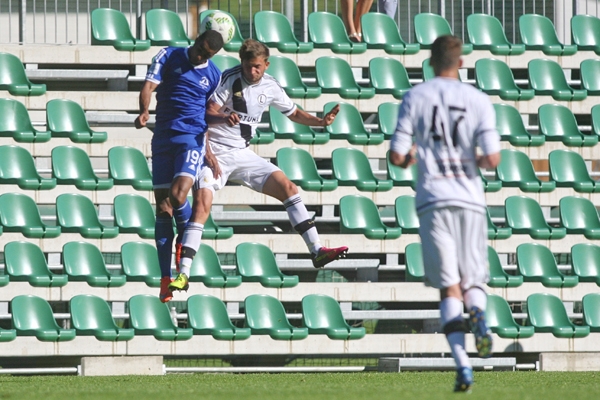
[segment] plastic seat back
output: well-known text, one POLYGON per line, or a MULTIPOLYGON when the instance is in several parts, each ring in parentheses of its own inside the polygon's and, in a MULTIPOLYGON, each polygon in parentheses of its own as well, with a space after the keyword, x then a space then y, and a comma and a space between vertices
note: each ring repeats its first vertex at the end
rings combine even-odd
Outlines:
POLYGON ((592 132, 596 135, 600 136, 600 104, 598 104, 593 106, 591 110, 592 124, 592 132))
POLYGON ((488 58, 482 58, 476 61, 475 66, 476 79, 477 85, 480 89, 489 94, 497 94, 501 95, 502 92, 511 91, 518 93, 520 90, 515 83, 513 74, 507 64, 500 60, 488 58))
POLYGON ((215 339, 224 340, 242 340, 247 339, 250 335, 250 328, 238 328, 232 324, 225 305, 221 300, 213 296, 200 294, 189 297, 187 301, 188 317, 189 326, 193 329, 195 334, 211 334, 215 339))
POLYGON ((138 50, 143 51, 149 49, 151 43, 150 40, 144 40, 136 39, 132 33, 128 22, 124 14, 118 10, 110 8, 97 8, 92 11, 91 16, 91 28, 92 32, 91 45, 112 45, 116 50, 125 51, 134 51, 138 50))
POLYGON ((403 168, 399 166, 393 165, 390 161, 390 151, 388 151, 386 155, 387 177, 393 181, 394 186, 410 186, 414 190, 416 185, 417 175, 417 168, 416 163, 408 168, 403 168))
POLYGON ((124 274, 127 276, 127 281, 144 281, 148 286, 155 287, 160 287, 160 282, 161 274, 156 247, 148 243, 138 242, 125 242, 121 248, 121 262, 124 274))
POLYGON ((420 45, 422 49, 430 49, 432 44, 439 36, 448 35, 452 35, 452 30, 447 20, 440 15, 431 13, 420 13, 414 16, 414 27, 416 40, 420 45))
POLYGON ((299 148, 287 148, 282 148, 277 151, 277 164, 291 181, 308 191, 327 191, 334 190, 338 185, 337 180, 333 179, 324 179, 319 175, 315 161, 310 154, 306 150, 299 148))
POLYGON ((56 200, 56 209, 58 221, 64 232, 79 233, 84 237, 89 238, 112 238, 118 236, 118 227, 112 227, 104 225, 100 220, 98 214, 94 205, 90 199, 80 194, 65 193, 58 196, 56 200))
POLYGON ((562 281, 563 275, 559 270, 554 256, 549 248, 543 245, 535 243, 523 243, 517 247, 517 262, 518 272, 524 277, 524 281, 529 282, 538 282, 547 283, 547 286, 562 286, 562 281), (551 281, 556 279, 556 282, 551 281))
POLYGON ((130 324, 135 330, 136 335, 152 335, 159 340, 189 340, 194 332, 189 328, 180 328, 173 323, 167 303, 161 303, 160 299, 156 296, 146 295, 135 295, 129 299, 128 304, 130 319, 129 317, 130 324))
POLYGON ((598 17, 590 15, 574 15, 571 19, 571 31, 572 43, 576 44, 579 50, 592 50, 599 54, 600 52, 600 20, 598 17))
POLYGON ((496 179, 502 181, 502 186, 507 187, 518 187, 525 192, 546 192, 554 190, 556 185, 554 181, 541 181, 536 175, 532 162, 526 154, 518 150, 508 149, 501 149, 501 161, 496 168, 496 179))
POLYGON ((504 298, 493 294, 487 294, 486 320, 489 328, 500 337, 513 339, 518 338, 527 338, 533 336, 534 332, 534 328, 530 326, 522 326, 516 323, 513 316, 510 307, 504 298))
POLYGON ((0 137, 11 137, 17 142, 46 142, 51 139, 51 135, 49 131, 38 131, 33 126, 28 112, 24 104, 14 99, 4 98, 0 100, 0 137))
POLYGON ((540 206, 537 201, 531 198, 523 196, 511 196, 505 199, 505 206, 506 220, 508 224, 513 230, 514 233, 519 230, 528 229, 547 226, 547 224, 540 206))
POLYGON ((281 287, 294 286, 298 284, 298 276, 288 276, 283 274, 280 270, 278 266, 274 255, 270 248, 265 245, 258 243, 245 242, 236 246, 236 267, 238 274, 242 276, 242 281, 255 282, 260 282, 263 286, 272 287, 281 287))
POLYGON ((144 197, 134 194, 119 194, 114 199, 114 213, 115 221, 120 233, 136 233, 142 238, 149 239, 153 239, 155 234, 155 225, 156 219, 154 210, 149 201, 144 197))
POLYGON ((589 326, 591 332, 600 332, 600 293, 589 293, 582 297, 583 321, 585 325, 589 326))
POLYGON ((418 243, 411 243, 406 246, 405 251, 406 273, 406 282, 422 282, 424 278, 424 266, 423 261, 422 246, 420 242, 418 243))
POLYGON ((363 234, 370 239, 395 239, 399 237, 402 232, 401 228, 395 227, 388 227, 382 221, 377 207, 372 200, 366 197, 358 195, 346 195, 341 198, 339 206, 340 210, 340 233, 363 234))
MULTIPOLYGON (((528 132, 521 116, 518 110, 513 106, 506 104, 499 104, 495 103, 494 107, 496 114, 496 127, 502 139, 507 140, 514 145, 526 146, 530 144, 531 140, 530 139, 531 136, 528 132)), ((542 135, 539 136, 545 141, 545 137, 542 135)))
POLYGON ((429 60, 431 59, 427 58, 422 61, 422 77, 424 82, 431 80, 435 78, 435 73, 430 63, 429 60))
POLYGON ((30 242, 18 241, 13 241, 6 244, 4 248, 5 264, 6 272, 10 277, 10 281, 17 281, 28 282, 33 286, 39 287, 58 286, 63 286, 67 284, 67 275, 60 275, 52 273, 49 268, 45 257, 40 247, 30 242))
POLYGON ((8 90, 11 95, 20 96, 41 95, 46 92, 46 84, 33 84, 26 75, 24 65, 17 56, 8 53, 0 52, 0 90, 8 90))
POLYGON ((12 323, 19 336, 35 336, 41 341, 53 341, 51 342, 73 340, 75 337, 75 329, 62 329, 57 323, 53 315, 52 309, 46 300, 34 295, 18 295, 13 298, 11 302, 11 313, 12 323))
POLYGON ((404 233, 408 233, 417 234, 419 229, 419 219, 416 212, 415 201, 415 197, 412 195, 404 195, 396 198, 395 203, 395 211, 396 221, 399 227, 401 227, 404 233))
POLYGON ((21 189, 34 190, 42 190, 51 189, 56 186, 56 180, 53 178, 42 178, 37 171, 34 160, 29 151, 21 147, 13 145, 4 145, 0 147, 0 183, 5 184, 17 184, 21 189))
POLYGON ((528 49, 535 50, 542 50, 545 54, 552 55, 571 55, 575 53, 577 48, 575 45, 568 45, 566 46, 559 41, 554 25, 550 19, 542 15, 536 14, 524 14, 519 17, 519 27, 521 39, 528 49))
POLYGON ((114 184, 121 185, 130 185, 137 190, 152 190, 152 175, 149 168, 147 159, 141 151, 135 148, 126 146, 116 146, 109 149, 108 154, 108 159, 109 177, 113 179, 114 184))
POLYGON ((377 57, 370 60, 369 65, 369 74, 371 85, 375 88, 376 92, 384 94, 388 93, 393 95, 396 99, 401 99, 406 92, 412 88, 408 75, 404 66, 396 59, 385 57, 377 57))
POLYGON ((527 300, 528 318, 528 324, 534 326, 536 332, 551 332, 554 336, 566 338, 583 337, 588 335, 590 331, 589 326, 577 326, 572 323, 568 316, 564 305, 559 298, 551 294, 543 293, 536 293, 528 296, 527 300))
POLYGON ((560 199, 559 204, 560 217, 561 225, 565 227, 569 233, 578 234, 584 234, 590 239, 600 239, 600 221, 596 207, 589 199, 581 197, 571 196, 565 196, 560 199), (588 230, 591 231, 588 235, 588 230))
POLYGON ((524 45, 518 45, 516 46, 508 41, 501 23, 496 17, 488 14, 475 13, 471 14, 467 17, 467 27, 469 42, 473 44, 473 48, 477 50, 489 50, 496 55, 515 55, 524 53, 524 45))
POLYGON ((238 58, 230 56, 226 54, 215 54, 210 60, 218 67, 221 72, 223 72, 228 69, 229 69, 241 64, 238 58))
POLYGON ((98 340, 113 341, 117 341, 132 340, 134 332, 133 329, 119 328, 116 324, 111 311, 110 307, 105 300, 97 296, 86 294, 81 294, 71 298, 70 303, 71 321, 78 335, 94 335, 98 340))
POLYGON ((530 86, 541 94, 551 94, 552 91, 572 91, 572 89, 567 82, 561 67, 557 62, 547 59, 533 59, 528 64, 528 71, 530 86))
POLYGON ((571 265, 574 273, 578 276, 580 281, 585 282, 594 282, 600 287, 600 246, 592 243, 578 243, 571 247, 571 265))
POLYGON ((311 294, 302 298, 302 310, 303 324, 307 327, 310 334, 327 334, 330 339, 346 340, 349 339, 358 339, 364 337, 365 333, 365 328, 353 328, 348 324, 344 318, 339 303, 333 298, 325 295, 311 294))
POLYGON ((213 248, 206 244, 202 243, 199 248, 193 260, 190 272, 190 281, 195 282, 202 282, 208 287, 232 287, 239 286, 242 281, 241 276, 237 276, 227 275, 223 270, 217 254, 213 248))
POLYGON ((549 170, 551 179, 556 182, 557 187, 573 187, 578 192, 592 192, 596 191, 596 181, 591 177, 584 160, 580 154, 576 152, 567 150, 558 149, 549 152, 549 170))
POLYGON ((50 226, 44 223, 42 219, 37 205, 33 199, 26 195, 21 193, 5 193, 0 196, 0 222, 5 232, 18 232, 29 238, 53 238, 59 236, 61 232, 61 228, 56 226, 50 226))
POLYGON ((274 77, 281 85, 289 96, 293 98, 313 98, 318 97, 321 93, 321 88, 317 87, 309 87, 303 83, 301 74, 295 62, 287 57, 274 55, 269 57, 269 63, 268 73, 274 77))
POLYGON ((597 135, 583 134, 579 129, 578 124, 572 111, 566 106, 559 104, 544 104, 538 108, 538 119, 540 132, 550 141, 562 141, 565 145, 572 146, 587 146, 594 145, 598 140, 597 135))
MULTIPOLYGON (((590 95, 600 95, 600 80, 596 77, 600 76, 600 60, 596 59, 588 59, 581 62, 580 66, 581 84, 582 88, 586 90, 590 95)), ((598 46, 600 53, 600 43, 598 46)))
POLYGON ((352 53, 356 54, 365 52, 367 48, 366 43, 353 43, 349 38, 343 23, 340 17, 334 14, 327 12, 311 12, 308 17, 309 40, 314 43, 314 48, 329 48, 335 53, 343 53, 347 54, 352 53))
POLYGON ((293 340, 304 339, 308 334, 308 328, 296 328, 291 325, 288 320, 283 306, 280 301, 273 297, 268 295, 260 295, 257 294, 246 297, 244 302, 246 325, 251 328, 252 334, 269 334, 273 339, 280 340, 293 340))
MULTIPOLYGON (((343 102, 326 103, 324 112, 327 112, 337 104, 340 106, 340 110, 333 123, 325 128, 329 134, 331 139, 346 139, 351 143, 361 141, 366 142, 362 144, 365 144, 369 143, 369 138, 374 135, 367 131, 359 111, 351 104, 343 102)), ((381 135, 381 141, 383 141, 383 135, 381 135)))
POLYGON ((332 153, 332 160, 333 176, 337 179, 340 186, 355 186, 362 191, 386 191, 391 189, 393 185, 392 180, 382 180, 375 177, 367 156, 361 151, 354 148, 337 148, 332 153))
POLYGON ((99 143, 107 140, 107 133, 93 131, 88 124, 84 111, 80 105, 72 100, 64 99, 52 99, 46 105, 46 120, 47 126, 53 137, 69 137, 73 142, 80 143, 99 143))
POLYGON ((405 43, 401 37, 397 26, 395 22, 391 17, 383 13, 369 12, 361 15, 361 21, 362 37, 368 48, 379 49, 383 49, 390 54, 414 54, 419 51, 420 47, 419 43, 409 44, 405 43))
POLYGON ((188 38, 180 18, 175 12, 165 9, 151 9, 146 14, 146 36, 151 42, 152 46, 164 46, 185 47, 193 44, 193 41, 188 38))
POLYGON ((125 275, 113 275, 108 271, 103 257, 99 249, 93 244, 86 242, 68 242, 63 247, 63 264, 70 281, 86 281, 90 286, 97 287, 112 287, 123 286, 125 283, 125 275))
POLYGON ((379 131, 384 134, 385 139, 390 139, 395 132, 398 120, 398 115, 400 108, 400 103, 394 102, 383 102, 378 107, 378 121, 379 131))
POLYGON ((198 27, 205 17, 209 14, 216 11, 226 14, 230 16, 234 23, 235 29, 233 37, 228 43, 224 44, 223 49, 229 52, 237 52, 240 48, 244 40, 241 33, 238 23, 235 17, 230 13, 224 10, 208 9, 200 13, 198 21, 198 27))
POLYGON ((106 190, 112 188, 113 184, 112 178, 101 178, 97 176, 94 170, 90 159, 85 151, 79 147, 69 146, 57 146, 52 149, 52 171, 54 176, 59 184, 75 185, 79 190, 106 190))
POLYGON ((299 42, 296 38, 289 21, 283 14, 273 11, 264 10, 257 12, 254 16, 254 23, 253 25, 256 39, 270 47, 276 47, 280 52, 287 53, 303 53, 310 52, 313 48, 312 42, 299 42))
POLYGON ((370 87, 363 87, 359 86, 355 79, 350 66, 347 61, 338 57, 330 56, 322 56, 317 59, 315 64, 316 68, 317 82, 323 93, 337 93, 343 98, 351 99, 364 98, 370 98, 374 96, 375 92, 374 88, 370 87))

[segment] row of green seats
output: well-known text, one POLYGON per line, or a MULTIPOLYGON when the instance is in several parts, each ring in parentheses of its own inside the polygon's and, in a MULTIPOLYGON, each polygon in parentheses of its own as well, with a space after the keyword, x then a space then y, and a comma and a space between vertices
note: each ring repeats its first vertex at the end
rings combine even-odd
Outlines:
MULTIPOLYGON (((579 243, 572 246, 570 253, 570 274, 563 273, 559 268, 556 259, 549 248, 544 245, 536 243, 523 243, 516 248, 517 269, 515 274, 509 274, 504 270, 497 252, 492 246, 488 246, 488 256, 490 279, 488 283, 489 287, 500 288, 519 287, 525 282, 540 282, 544 287, 559 288, 568 288, 576 286, 580 282, 592 282, 600 286, 600 246, 590 243, 579 243)), ((406 262, 406 282, 423 282, 424 272, 421 243, 411 243, 405 248, 406 262)))
MULTIPOLYGON (((498 226, 493 222, 488 208, 488 239, 506 239, 513 234, 528 235, 534 239, 555 240, 563 239, 567 235, 584 235, 587 239, 595 240, 600 238, 600 218, 594 204, 587 198, 572 196, 566 196, 560 199, 559 204, 560 222, 550 224, 546 221, 541 207, 535 199, 523 196, 510 196, 505 199, 504 212, 506 226, 498 226)), ((370 198, 359 195, 346 195, 340 199, 340 232, 344 234, 364 234, 368 239, 386 240, 395 239, 404 233, 417 234, 419 227, 419 220, 416 212, 414 196, 408 195, 400 196, 396 199, 394 208, 395 226, 386 225, 383 221, 378 207, 370 198)))
POLYGON ((191 339, 193 335, 211 335, 218 340, 245 340, 251 335, 268 335, 277 340, 303 340, 310 334, 323 334, 334 340, 344 340, 359 339, 365 336, 365 328, 353 328, 345 321, 338 302, 329 296, 313 294, 305 296, 302 300, 302 327, 296 327, 288 321, 284 307, 276 298, 266 295, 250 295, 244 300, 245 327, 238 327, 232 323, 224 303, 216 297, 208 295, 194 295, 188 298, 186 305, 187 311, 187 327, 181 327, 173 321, 167 304, 161 303, 158 297, 147 295, 135 295, 127 302, 129 313, 128 328, 121 327, 122 321, 116 321, 107 302, 100 297, 83 294, 74 297, 69 301, 71 328, 65 329, 59 326, 47 301, 39 297, 31 295, 21 295, 14 297, 10 303, 11 311, 12 329, 0 329, 0 341, 12 341, 17 336, 35 336, 39 341, 56 342, 73 340, 77 336, 93 336, 102 341, 128 341, 139 335, 152 335, 158 340, 175 341, 182 341, 191 339))

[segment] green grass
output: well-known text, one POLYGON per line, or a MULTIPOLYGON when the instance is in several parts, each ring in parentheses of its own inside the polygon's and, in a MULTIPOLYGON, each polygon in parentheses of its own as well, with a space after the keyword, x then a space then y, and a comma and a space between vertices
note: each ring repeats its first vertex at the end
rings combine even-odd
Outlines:
MULTIPOLYGON (((263 374, 175 374, 157 377, 127 376, 123 377, 27 376, 0 376, 0 399, 12 398, 21 400, 32 399, 52 400, 91 399, 154 399, 173 398, 177 399, 254 400, 315 400, 319 399, 336 400, 368 399, 381 400, 419 399, 424 400, 455 399, 466 394, 456 394, 452 392, 454 372, 404 372, 387 374, 381 373, 263 374)), ((475 387, 467 398, 493 400, 498 399, 525 400, 529 399, 562 400, 573 397, 579 400, 600 398, 600 373, 593 372, 581 373, 528 372, 475 372, 475 387)))

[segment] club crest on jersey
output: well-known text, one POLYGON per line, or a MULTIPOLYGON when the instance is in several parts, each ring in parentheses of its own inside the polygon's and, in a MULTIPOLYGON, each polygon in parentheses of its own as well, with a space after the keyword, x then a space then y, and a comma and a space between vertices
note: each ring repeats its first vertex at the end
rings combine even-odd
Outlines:
POLYGON ((267 100, 267 96, 264 94, 260 94, 257 99, 257 101, 260 105, 264 105, 265 104, 267 100))
POLYGON ((233 96, 238 97, 242 98, 240 97, 242 97, 242 92, 240 91, 236 92, 235 93, 234 91, 233 96))
POLYGON ((210 83, 207 77, 202 77, 202 78, 199 82, 199 84, 201 87, 206 89, 207 88, 210 86, 210 83))

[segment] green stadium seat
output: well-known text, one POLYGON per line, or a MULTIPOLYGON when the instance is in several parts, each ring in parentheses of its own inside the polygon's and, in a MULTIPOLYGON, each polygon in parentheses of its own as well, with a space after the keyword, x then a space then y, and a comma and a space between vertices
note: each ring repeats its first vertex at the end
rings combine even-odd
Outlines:
POLYGON ((50 131, 39 131, 33 127, 29 114, 24 104, 14 99, 5 98, 0 100, 0 137, 13 138, 16 142, 37 143, 47 142, 51 139, 51 135, 50 131))
POLYGON ((517 109, 511 105, 494 103, 493 105, 496 113, 496 127, 501 137, 501 140, 507 141, 514 146, 540 146, 544 144, 546 140, 545 136, 541 134, 537 134, 533 135, 528 132, 525 126, 522 118, 517 109))
POLYGON ((410 186, 414 190, 415 190, 417 179, 417 165, 415 164, 407 168, 403 168, 399 166, 393 165, 390 161, 390 151, 388 150, 386 154, 387 178, 392 180, 394 186, 410 186))
POLYGON ((146 14, 146 36, 150 41, 152 46, 161 46, 184 47, 192 45, 194 41, 188 38, 179 15, 172 11, 165 9, 150 9, 146 14))
POLYGON ((138 234, 141 238, 148 239, 154 239, 155 235, 155 227, 156 219, 154 209, 146 198, 135 194, 119 194, 114 199, 114 212, 115 222, 119 229, 119 233, 131 233, 138 234))
POLYGON ((504 269, 500 261, 498 254, 494 248, 488 245, 488 258, 490 278, 488 282, 488 286, 496 288, 504 288, 521 286, 523 282, 523 276, 517 275, 509 275, 504 269))
POLYGON ((600 286, 600 246, 592 243, 577 243, 571 247, 571 266, 574 274, 578 277, 580 282, 593 282, 600 286))
POLYGON ((383 49, 386 53, 396 55, 405 55, 416 54, 420 49, 419 43, 406 43, 401 37, 397 26, 394 20, 386 14, 382 13, 369 12, 361 16, 361 22, 362 38, 368 49, 383 49))
POLYGON ((424 278, 424 268, 422 250, 422 246, 420 242, 415 243, 411 243, 406 246, 405 251, 406 274, 405 277, 407 282, 423 282, 424 278))
POLYGON ((497 95, 503 100, 518 101, 531 100, 535 94, 534 90, 530 89, 523 89, 517 86, 512 72, 507 64, 500 60, 488 58, 480 58, 475 63, 475 71, 477 87, 481 90, 489 95, 497 95))
MULTIPOLYGON (((43 252, 38 246, 30 242, 18 241, 14 241, 6 244, 4 248, 5 266, 6 271, 11 281, 26 282, 35 287, 60 287, 65 286, 68 282, 68 276, 54 273, 49 270, 47 262, 43 252)), ((2 286, 6 285, 9 281, 2 279, 2 286)))
POLYGON ((518 246, 516 251, 517 257, 517 271, 523 278, 525 282, 541 282, 545 287, 564 288, 568 288, 576 286, 579 281, 578 276, 574 275, 565 275, 559 271, 556 260, 550 249, 543 245, 536 243, 523 243, 518 246))
POLYGON ((253 335, 269 335, 272 339, 279 340, 300 340, 305 339, 308 335, 308 328, 304 327, 296 327, 292 326, 287 318, 284 307, 274 296, 254 294, 247 297, 244 302, 246 326, 250 328, 253 335))
POLYGON ((92 32, 91 45, 98 45, 113 46, 116 50, 123 51, 144 51, 149 49, 151 44, 150 40, 144 40, 135 38, 132 33, 128 22, 124 14, 118 10, 110 8, 96 8, 91 13, 91 30, 92 32))
POLYGON ((313 50, 313 42, 300 42, 295 36, 290 22, 285 15, 274 11, 263 10, 254 14, 254 22, 253 26, 256 40, 260 41, 270 47, 275 47, 282 53, 307 53, 313 50))
MULTIPOLYGON (((452 30, 447 20, 440 15, 432 13, 420 13, 414 16, 414 28, 416 41, 420 44, 420 49, 431 49, 431 46, 435 40, 440 36, 447 35, 453 35, 452 30)), ((463 46, 463 54, 470 54, 473 49, 473 45, 469 43, 465 43, 463 46)))
POLYGON ((332 153, 332 168, 335 179, 337 179, 339 186, 354 186, 360 191, 367 191, 371 192, 392 190, 393 182, 388 179, 380 179, 375 176, 365 153, 357 149, 351 148, 337 148, 332 153))
POLYGON ((546 141, 561 141, 565 146, 582 147, 593 146, 598 143, 598 135, 592 134, 585 134, 579 130, 577 122, 573 113, 568 107, 558 104, 544 104, 538 108, 538 120, 540 132, 546 137, 546 141))
POLYGON ((128 341, 134 338, 134 330, 117 326, 113 317, 110 307, 105 300, 95 295, 84 294, 80 294, 73 297, 69 301, 72 325, 76 332, 76 336, 93 336, 100 341, 128 341))
POLYGON ((46 107, 46 121, 47 127, 51 132, 52 137, 69 137, 73 143, 100 143, 107 141, 107 132, 103 132, 93 131, 88 124, 84 111, 80 105, 72 100, 64 99, 54 99, 47 102, 46 107))
POLYGON ((319 175, 316 164, 309 152, 300 148, 289 148, 285 147, 278 150, 276 154, 278 166, 292 182, 299 186, 306 191, 330 191, 335 190, 338 186, 337 180, 333 179, 325 179, 319 175))
POLYGON ((244 340, 249 338, 251 333, 250 328, 244 328, 236 327, 230 320, 225 304, 219 299, 213 296, 201 294, 197 294, 189 297, 187 301, 188 324, 195 335, 211 335, 217 340, 244 340))
POLYGON ((76 333, 75 329, 63 329, 57 323, 54 317, 52 308, 47 301, 37 296, 31 295, 18 295, 13 298, 11 302, 11 315, 13 328, 16 330, 17 336, 35 336, 39 341, 48 342, 56 342, 69 341, 74 339, 76 333))
POLYGON ((435 78, 435 73, 432 66, 430 64, 429 60, 431 59, 427 58, 422 61, 422 77, 424 82, 431 80, 435 78))
POLYGON ((492 54, 504 56, 511 55, 519 55, 525 53, 525 46, 521 44, 510 43, 506 37, 502 24, 495 16, 479 13, 475 13, 468 16, 466 21, 469 40, 475 50, 489 50, 492 54))
POLYGON ((52 172, 59 185, 74 185, 80 190, 107 190, 113 188, 113 182, 112 178, 101 178, 97 176, 93 169, 91 161, 86 152, 82 148, 71 146, 58 146, 53 148, 51 152, 52 158, 52 172))
POLYGON ((598 17, 590 15, 574 15, 571 19, 571 31, 572 43, 576 45, 579 51, 585 50, 589 51, 593 51, 598 55, 600 55, 600 20, 598 17))
POLYGON ((123 271, 127 278, 127 282, 145 282, 148 287, 160 287, 161 272, 158 262, 158 257, 156 247, 148 243, 138 242, 130 242, 128 241, 121 246, 121 263, 123 271))
POLYGON ((600 293, 589 293, 584 295, 582 299, 583 317, 583 321, 585 325, 589 327, 591 332, 600 332, 600 293))
POLYGON ((415 202, 415 195, 404 195, 396 198, 395 203, 395 212, 396 224, 401 228, 403 233, 412 234, 419 234, 419 219, 416 211, 415 202))
POLYGON ((61 226, 50 226, 43 222, 37 205, 34 199, 22 193, 5 193, 0 196, 0 221, 4 232, 17 232, 28 238, 57 238, 61 233, 61 226))
POLYGON ((278 266, 274 255, 270 248, 265 245, 258 243, 245 242, 236 246, 236 268, 237 274, 241 276, 243 282, 259 282, 263 287, 279 288, 292 287, 297 285, 299 281, 298 276, 292 276, 284 275, 280 270, 278 266))
POLYGON ((271 107, 269 112, 270 124, 270 128, 274 133, 276 138, 281 139, 291 139, 298 144, 306 144, 310 145, 315 144, 323 144, 328 142, 330 138, 328 132, 316 131, 309 126, 297 123, 291 120, 273 107, 271 107))
POLYGON ((217 287, 221 288, 230 287, 236 287, 242 284, 242 277, 235 275, 227 275, 223 270, 217 254, 213 248, 206 244, 202 243, 193 259, 189 278, 190 282, 202 282, 208 287, 217 287))
POLYGON ((198 21, 198 26, 201 26, 201 21, 209 14, 216 11, 229 15, 233 21, 235 26, 235 30, 234 35, 230 42, 224 44, 223 49, 228 52, 238 52, 241 47, 244 40, 241 34, 241 31, 238 25, 236 18, 230 13, 224 10, 209 9, 201 12, 198 21))
POLYGON ((598 104, 593 106, 591 110, 592 124, 592 133, 598 136, 600 136, 600 104, 598 104))
POLYGON ((162 303, 157 296, 145 295, 135 295, 128 300, 129 317, 130 326, 135 330, 135 335, 153 335, 157 340, 168 341, 183 341, 191 339, 194 331, 190 328, 181 328, 174 324, 169 309, 168 304, 162 303))
POLYGON ((367 48, 367 43, 356 43, 351 41, 347 34, 343 23, 340 17, 334 14, 326 12, 313 12, 308 15, 308 28, 310 41, 314 43, 314 48, 325 48, 330 49, 333 53, 344 54, 360 54, 366 52, 367 48))
POLYGON ((405 68, 398 60, 386 57, 377 57, 370 60, 369 65, 369 74, 371 85, 375 88, 375 92, 379 94, 392 94, 397 99, 402 99, 405 93, 412 88, 412 84, 409 82, 409 78, 405 68))
POLYGON ((269 131, 265 131, 260 129, 255 130, 255 134, 252 138, 249 143, 253 145, 258 144, 269 144, 274 142, 275 138, 274 133, 269 131))
POLYGON ((395 132, 398 120, 398 116, 400 108, 400 103, 396 102, 383 102, 378 107, 378 127, 379 132, 383 133, 385 139, 391 139, 391 138, 395 132))
POLYGON ((135 148, 126 146, 116 146, 109 149, 108 154, 108 161, 109 177, 112 178, 115 185, 131 185, 134 189, 148 191, 153 189, 151 172, 149 168, 147 159, 141 151, 135 148))
POLYGON ((0 52, 0 90, 7 90, 12 96, 34 96, 43 95, 46 91, 46 84, 34 84, 28 79, 22 62, 17 56, 8 53, 0 52))
POLYGON ((321 89, 322 93, 332 93, 337 94, 344 99, 369 99, 374 97, 375 93, 375 88, 371 87, 364 87, 359 85, 355 79, 350 66, 347 61, 337 57, 331 56, 322 56, 315 61, 317 82, 321 89))
POLYGON ((505 215, 508 226, 512 229, 512 234, 528 234, 535 239, 551 239, 549 240, 561 239, 566 236, 566 229, 563 227, 553 227, 548 224, 545 219, 540 205, 536 200, 529 197, 521 196, 511 196, 505 199, 505 215))
POLYGON ((582 89, 586 90, 588 95, 596 96, 600 95, 600 79, 597 77, 600 76, 600 60, 594 59, 589 59, 581 62, 580 66, 581 84, 582 89))
POLYGON ((503 149, 500 151, 501 159, 499 164, 496 168, 496 179, 502 182, 502 187, 517 187, 524 192, 540 193, 553 191, 557 184, 553 181, 543 181, 537 178, 532 162, 526 154, 518 150, 510 149, 503 149))
POLYGON ((500 239, 500 240, 509 238, 512 234, 512 229, 509 227, 500 227, 494 224, 491 217, 489 207, 486 212, 487 216, 487 232, 489 240, 495 240, 500 239))
POLYGON ((302 77, 299 69, 295 62, 291 59, 283 56, 271 55, 269 58, 269 62, 268 73, 278 81, 285 91, 288 96, 292 98, 315 98, 321 96, 321 88, 317 86, 308 86, 302 81, 302 77))
POLYGON ((207 221, 205 222, 202 237, 205 239, 228 239, 232 237, 234 232, 232 227, 224 227, 217 224, 212 217, 213 216, 209 214, 207 221))
POLYGON ((529 86, 534 90, 536 95, 549 95, 558 101, 577 101, 584 100, 587 96, 587 91, 584 89, 575 89, 569 85, 562 69, 560 65, 555 61, 547 59, 533 59, 528 64, 528 70, 529 86))
POLYGON ((584 160, 580 154, 576 152, 568 150, 557 149, 549 152, 549 170, 551 179, 556 182, 556 187, 572 187, 576 192, 583 193, 591 193, 600 191, 600 185, 591 177, 584 160))
POLYGON ((68 242, 63 247, 63 265, 65 272, 69 277, 69 281, 86 282, 93 287, 119 287, 125 285, 126 281, 126 275, 121 275, 111 274, 107 269, 103 256, 99 249, 91 243, 78 241, 80 242, 68 242))
POLYGON ((15 329, 8 329, 0 328, 0 342, 7 342, 11 341, 15 339, 17 335, 15 329))
POLYGON ((365 327, 351 327, 344 318, 339 304, 335 299, 329 296, 317 294, 310 294, 303 297, 302 302, 302 317, 303 325, 308 328, 308 334, 326 334, 330 339, 337 340, 351 340, 360 339, 365 336, 366 332, 365 327))
POLYGON ((565 227, 568 234, 583 234, 587 239, 594 240, 600 239, 600 219, 595 205, 587 198, 571 196, 563 196, 559 202, 559 208, 561 225, 565 227))
POLYGON ((100 222, 99 216, 94 205, 90 199, 80 194, 64 193, 57 197, 56 202, 56 211, 58 222, 63 232, 68 233, 79 233, 82 237, 86 238, 107 239, 116 237, 119 231, 117 226, 107 226, 100 222))
POLYGON ((366 197, 358 195, 346 195, 341 198, 339 203, 340 221, 340 233, 345 234, 362 234, 369 239, 376 240, 390 240, 399 238, 402 233, 402 229, 398 227, 389 227, 383 223, 377 207, 372 200, 366 197))
POLYGON ((496 192, 500 191, 502 187, 502 181, 499 180, 489 179, 485 176, 484 175, 481 169, 477 169, 482 182, 484 190, 487 194, 488 191, 489 193, 496 192))
POLYGON ((521 39, 525 45, 526 50, 541 50, 545 55, 563 56, 567 56, 575 54, 577 50, 577 45, 569 45, 561 43, 558 38, 554 25, 550 19, 542 15, 534 14, 524 14, 519 17, 519 26, 521 39))
POLYGON ((365 128, 363 120, 359 111, 351 104, 343 102, 330 102, 325 104, 323 113, 325 114, 339 104, 340 110, 332 124, 324 128, 329 134, 329 138, 333 140, 347 140, 349 143, 357 145, 377 145, 383 143, 384 139, 384 135, 380 133, 376 133, 370 132, 365 128))
POLYGON ((528 296, 527 301, 527 307, 528 313, 527 324, 533 326, 536 332, 548 332, 559 338, 581 338, 589 335, 590 331, 590 326, 579 326, 574 324, 569 318, 564 305, 559 298, 551 294, 543 293, 536 293, 528 296))
POLYGON ((216 54, 210 59, 222 72, 226 70, 234 67, 240 64, 240 60, 236 57, 231 56, 226 54, 216 54))
POLYGON ((44 178, 40 176, 36 168, 34 160, 28 150, 19 146, 11 145, 0 146, 0 184, 17 184, 21 189, 28 190, 48 190, 56 187, 56 178, 44 178))
POLYGON ((487 324, 490 329, 501 338, 512 339, 528 338, 533 336, 535 331, 533 326, 523 326, 517 323, 514 318, 510 307, 504 298, 500 296, 492 294, 487 294, 486 320, 487 324))

